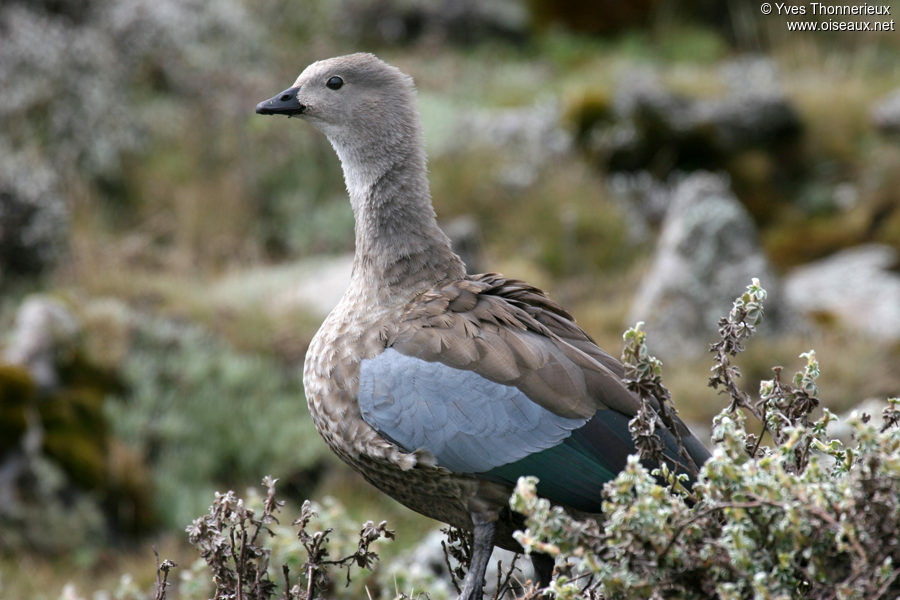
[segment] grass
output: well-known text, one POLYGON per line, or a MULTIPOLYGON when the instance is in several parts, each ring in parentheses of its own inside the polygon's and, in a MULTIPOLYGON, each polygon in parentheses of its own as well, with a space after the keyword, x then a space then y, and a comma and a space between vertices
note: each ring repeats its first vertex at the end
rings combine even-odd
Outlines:
MULTIPOLYGON (((93 264, 91 268, 80 267, 69 272, 62 282, 77 305, 90 298, 110 297, 120 299, 132 306, 176 319, 199 323, 225 338, 235 349, 279 358, 291 364, 301 360, 306 345, 319 326, 321 317, 298 308, 274 312, 266 307, 267 298, 247 289, 244 294, 225 297, 217 293, 218 285, 227 281, 227 277, 178 277, 169 273, 146 269, 127 269, 115 264, 93 264)), ((276 278, 275 289, 286 291, 291 288, 292 280, 276 278)), ((253 271, 247 269, 245 276, 250 283, 253 271)))
POLYGON ((79 594, 76 598, 92 598, 97 591, 113 592, 126 587, 123 583, 132 582, 132 586, 144 591, 153 589, 155 578, 155 560, 153 552, 154 546, 162 557, 169 557, 180 565, 189 565, 197 556, 186 542, 170 533, 138 545, 100 550, 89 550, 50 560, 43 556, 24 553, 13 555, 0 556, 0 597, 36 600, 59 600, 72 598, 62 593, 68 585, 79 594))

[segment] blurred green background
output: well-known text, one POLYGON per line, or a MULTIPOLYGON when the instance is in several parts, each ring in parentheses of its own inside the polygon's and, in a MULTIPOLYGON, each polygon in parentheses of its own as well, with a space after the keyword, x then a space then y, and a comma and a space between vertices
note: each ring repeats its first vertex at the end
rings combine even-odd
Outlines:
POLYGON ((336 495, 354 518, 388 519, 401 533, 388 553, 402 551, 435 525, 377 494, 329 453, 308 419, 300 377, 306 345, 348 279, 353 225, 338 161, 324 137, 299 121, 258 117, 253 106, 288 86, 310 61, 368 50, 412 75, 418 84, 435 208, 474 271, 497 271, 538 284, 566 306, 605 349, 617 356, 624 327, 645 318, 679 409, 702 432, 722 402, 705 384, 710 363, 702 349, 715 335, 715 321, 754 275, 771 291, 771 326, 741 359, 748 390, 777 363, 794 370, 799 352, 815 347, 821 362, 823 399, 836 412, 900 391, 900 145, 900 38, 896 32, 789 32, 784 15, 762 15, 756 2, 718 1, 378 0, 8 0, 0 5, 0 476, 0 598, 91 597, 95 590, 116 588, 125 572, 144 590, 155 579, 151 545, 180 562, 193 562, 182 529, 208 506, 215 489, 243 489, 271 473, 292 501, 336 495))

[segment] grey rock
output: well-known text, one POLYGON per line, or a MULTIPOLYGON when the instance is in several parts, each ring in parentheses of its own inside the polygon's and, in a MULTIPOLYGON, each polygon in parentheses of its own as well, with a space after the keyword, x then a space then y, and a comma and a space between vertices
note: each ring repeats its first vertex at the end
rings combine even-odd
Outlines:
POLYGON ((846 327, 857 330, 876 339, 890 342, 900 340, 900 276, 892 269, 898 262, 898 252, 890 246, 877 244, 867 244, 841 251, 823 259, 800 267, 790 272, 785 278, 785 296, 788 303, 799 313, 831 313, 846 327))
POLYGON ((724 97, 692 99, 675 93, 666 88, 653 73, 643 72, 633 73, 618 86, 612 103, 613 115, 611 122, 598 123, 593 131, 585 137, 587 148, 611 171, 650 171, 659 178, 677 170, 712 169, 722 167, 730 157, 750 149, 759 148, 769 150, 794 139, 802 129, 799 115, 780 88, 774 67, 769 61, 757 60, 734 61, 723 67, 721 77, 729 91, 724 97))
POLYGON ((617 89, 613 99, 613 110, 616 117, 624 119, 636 119, 645 114, 650 115, 660 115, 670 120, 680 112, 686 110, 690 102, 685 98, 678 96, 666 89, 654 72, 643 70, 631 74, 629 79, 623 80, 617 89))
MULTIPOLYGON (((39 552, 66 552, 105 540, 107 528, 98 497, 75 488, 60 464, 45 455, 45 427, 38 415, 32 413, 16 444, 0 457, 0 520, 3 530, 0 540, 0 551, 16 551, 26 548, 39 552)), ((70 311, 59 301, 48 296, 36 295, 27 298, 22 304, 0 361, 26 368, 41 392, 54 392, 60 384, 56 363, 58 357, 73 349, 80 326, 70 311)))
POLYGON ((888 135, 895 135, 900 134, 900 89, 897 89, 878 101, 873 107, 871 113, 871 119, 876 128, 882 133, 888 135))
POLYGON ((211 304, 235 310, 263 310, 277 317, 293 313, 303 313, 320 317, 327 315, 338 302, 349 284, 353 260, 353 255, 319 256, 274 266, 262 266, 232 272, 209 287, 206 296, 211 304))
POLYGON ((683 128, 684 132, 694 135, 701 134, 705 130, 709 132, 707 140, 713 150, 728 155, 732 155, 755 146, 763 147, 772 142, 777 142, 798 132, 801 128, 798 114, 784 97, 764 94, 745 94, 732 96, 721 100, 705 100, 696 102, 692 107, 687 121, 683 128))
POLYGON ((883 423, 883 411, 888 407, 888 403, 884 399, 878 398, 870 398, 863 401, 850 410, 838 416, 837 420, 830 423, 827 429, 828 436, 832 438, 837 438, 846 443, 850 443, 852 439, 853 428, 849 425, 848 421, 852 418, 857 417, 862 417, 864 414, 870 417, 869 423, 879 429, 880 429, 883 423))
POLYGON ((720 76, 722 81, 728 88, 731 94, 745 94, 755 96, 783 96, 784 94, 780 76, 775 63, 769 58, 757 55, 747 55, 725 62, 720 69, 720 76))
POLYGON ((70 345, 79 329, 78 322, 60 301, 47 296, 37 295, 26 299, 18 311, 13 332, 4 353, 5 362, 26 368, 41 389, 52 390, 58 386, 59 380, 56 368, 56 359, 61 350, 70 345))
MULTIPOLYGON (((337 304, 349 284, 353 265, 353 254, 331 256, 317 256, 275 266, 260 266, 230 273, 207 289, 207 298, 212 304, 236 310, 264 310, 277 317, 292 313, 304 313, 320 317, 327 315, 337 304)), ((469 272, 475 272, 480 263, 481 243, 481 233, 477 223, 472 217, 462 216, 447 222, 445 228, 454 249, 469 266, 469 272)))
POLYGON ((644 278, 630 310, 628 326, 639 320, 645 322, 652 351, 664 357, 700 355, 715 338, 718 319, 727 312, 734 298, 741 293, 753 277, 759 278, 769 293, 770 301, 767 305, 767 318, 783 321, 778 304, 780 296, 779 285, 760 246, 755 226, 749 214, 732 193, 725 178, 699 171, 674 186, 651 268, 644 278))
MULTIPOLYGON (((302 311, 320 316, 327 315, 338 303, 349 284, 352 272, 353 258, 352 254, 333 257, 315 257, 283 268, 298 274, 292 281, 285 279, 280 280, 291 285, 279 290, 273 288, 274 294, 266 300, 266 308, 277 314, 298 311, 302 311)), ((284 272, 280 267, 277 272, 284 272)))

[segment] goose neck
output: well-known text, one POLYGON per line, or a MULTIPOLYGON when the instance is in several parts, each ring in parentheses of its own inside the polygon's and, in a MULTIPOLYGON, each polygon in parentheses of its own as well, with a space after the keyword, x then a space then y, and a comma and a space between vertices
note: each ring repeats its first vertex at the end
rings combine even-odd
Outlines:
POLYGON ((347 187, 355 217, 355 252, 352 288, 375 303, 396 303, 448 279, 464 277, 465 271, 463 263, 451 250, 449 239, 438 226, 431 202, 423 153, 414 151, 383 153, 360 162, 359 156, 341 156, 347 187))

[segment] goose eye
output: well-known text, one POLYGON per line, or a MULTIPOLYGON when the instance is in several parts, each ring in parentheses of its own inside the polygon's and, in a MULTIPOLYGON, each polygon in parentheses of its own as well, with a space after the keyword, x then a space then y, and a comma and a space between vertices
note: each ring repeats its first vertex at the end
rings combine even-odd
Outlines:
POLYGON ((344 83, 342 78, 338 76, 333 76, 327 80, 326 85, 329 89, 336 90, 342 87, 343 83, 344 83))

